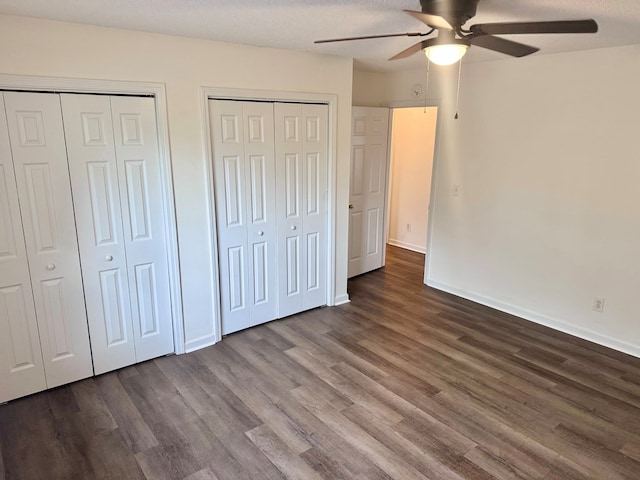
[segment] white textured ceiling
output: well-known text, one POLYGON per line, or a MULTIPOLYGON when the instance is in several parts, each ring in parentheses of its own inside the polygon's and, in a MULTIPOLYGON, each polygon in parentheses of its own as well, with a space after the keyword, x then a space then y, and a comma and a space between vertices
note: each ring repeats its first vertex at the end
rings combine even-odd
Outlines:
MULTIPOLYGON (((314 45, 316 39, 428 30, 421 23, 404 13, 402 9, 420 10, 419 0, 0 0, 0 14, 27 16, 142 31, 168 34, 259 46, 264 46, 346 56, 356 58, 356 68, 370 70, 407 70, 424 66, 424 59, 418 54, 406 59, 390 62, 386 59, 415 43, 420 39, 405 37, 314 45)), ((468 24, 498 21, 526 21, 594 18, 601 28, 597 34, 567 35, 520 35, 512 39, 542 48, 536 55, 635 44, 640 44, 640 0, 480 0, 477 15, 468 24)), ((492 60, 505 56, 473 46, 465 58, 466 62, 492 60)))

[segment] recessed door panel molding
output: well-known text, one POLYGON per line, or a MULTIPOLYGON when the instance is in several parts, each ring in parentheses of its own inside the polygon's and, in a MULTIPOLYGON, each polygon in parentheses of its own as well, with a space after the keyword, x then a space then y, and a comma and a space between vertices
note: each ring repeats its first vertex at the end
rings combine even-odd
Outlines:
POLYGON ((366 255, 369 256, 375 255, 379 253, 380 246, 378 236, 379 231, 381 227, 380 223, 381 211, 377 208, 373 208, 367 211, 367 244, 366 255))
MULTIPOLYGON (((99 272, 101 296, 105 331, 106 333, 106 344, 107 348, 112 348, 126 343, 130 340, 129 329, 127 323, 127 316, 123 303, 123 299, 125 295, 122 280, 121 269, 116 268, 99 272)), ((130 360, 135 362, 135 356, 130 360)))
POLYGON ((121 113, 119 119, 121 131, 122 144, 125 146, 143 146, 145 142, 143 134, 143 122, 142 115, 138 113, 121 113))
POLYGON ((286 250, 285 263, 286 287, 285 294, 290 297, 299 295, 301 293, 300 288, 300 255, 301 257, 299 236, 291 236, 286 238, 286 250))
POLYGON ((149 189, 148 184, 148 176, 146 170, 146 164, 144 160, 131 160, 125 162, 126 180, 129 203, 130 238, 131 242, 148 240, 152 239, 150 224, 150 202, 148 196, 149 189))
POLYGON ((4 97, 15 173, 31 280, 43 361, 48 388, 90 376, 93 372, 77 240, 60 100, 57 94, 39 93, 5 92, 4 97))
POLYGON ((253 244, 253 260, 254 270, 253 274, 254 282, 254 295, 253 304, 256 306, 268 302, 270 297, 270 286, 268 281, 270 268, 269 261, 267 254, 268 246, 266 242, 257 242, 253 244))
MULTIPOLYGON (((17 205, 17 194, 15 193, 14 176, 12 166, 6 164, 0 163, 0 262, 16 259, 18 255, 17 246, 19 241, 17 236, 22 237, 22 225, 15 221, 19 219, 19 214, 16 209, 17 205), (14 225, 20 226, 17 232, 14 225)), ((0 162, 8 162, 11 161, 10 157, 0 150, 1 157, 0 162)), ((1 109, 0 114, 5 113, 1 109)))
POLYGON ((355 211, 350 214, 349 219, 349 262, 358 262, 362 256, 362 235, 363 223, 362 219, 363 215, 361 211, 355 211))
POLYGON ((226 227, 240 227, 244 226, 244 210, 243 206, 244 190, 244 172, 243 163, 239 155, 230 155, 222 157, 224 181, 225 186, 224 190, 225 196, 223 205, 226 207, 226 227))
POLYGON ((39 353, 39 344, 36 349, 32 344, 27 311, 27 304, 29 300, 22 285, 13 285, 0 288, 0 313, 2 325, 9 328, 3 330, 7 333, 6 343, 8 362, 2 365, 7 367, 11 374, 26 369, 33 369, 38 364, 37 357, 39 353))
POLYGON ((384 179, 383 170, 385 164, 386 150, 385 146, 380 144, 370 146, 366 154, 369 163, 368 174, 369 172, 368 187, 368 195, 379 195, 383 193, 384 187, 382 180, 384 179))
POLYGON ((271 293, 276 281, 277 266, 276 262, 275 185, 273 115, 273 104, 257 102, 239 102, 210 100, 210 120, 212 131, 214 172, 220 277, 222 331, 224 335, 277 318, 277 297, 271 293), (235 159, 230 167, 230 158, 235 159))
POLYGON ((31 219, 35 251, 42 254, 46 251, 55 251, 58 249, 59 241, 57 237, 58 230, 54 210, 55 206, 48 164, 33 163, 24 165, 24 177, 28 194, 28 205, 31 219))
POLYGON ((54 362, 67 357, 73 355, 73 349, 70 336, 71 334, 64 300, 67 296, 65 293, 65 285, 64 278, 55 278, 46 280, 41 283, 42 295, 44 302, 45 320, 48 326, 50 348, 48 349, 51 356, 50 361, 54 362))
POLYGON ((156 296, 158 290, 154 263, 135 265, 136 288, 138 309, 138 316, 140 336, 144 338, 153 335, 159 335, 163 332, 159 324, 159 313, 158 300, 156 296))
MULTIPOLYGON (((117 219, 113 217, 116 210, 116 204, 114 201, 113 182, 109 162, 105 161, 92 161, 86 162, 87 178, 87 184, 91 206, 93 229, 95 240, 94 245, 99 245, 110 246, 118 242, 116 235, 117 228, 116 223, 117 219)), ((115 202, 119 201, 116 197, 115 202)))
POLYGON ((251 214, 250 218, 253 225, 267 222, 269 216, 266 209, 267 205, 267 182, 266 159, 264 155, 253 155, 249 157, 250 170, 251 206, 251 214))
POLYGON ((0 333, 0 398, 0 403, 45 389, 46 385, 37 324, 25 244, 12 156, 6 120, 3 94, 0 92, 0 269, 0 333))
POLYGON ((228 288, 228 310, 232 312, 243 311, 247 310, 246 298, 245 257, 244 245, 231 247, 227 250, 228 264, 227 280, 228 288))
POLYGON ((17 139, 21 147, 39 147, 46 146, 46 140, 44 128, 43 112, 38 110, 31 110, 26 107, 27 109, 16 110, 15 113, 16 126, 18 133, 17 139))
POLYGON ((349 220, 349 257, 348 276, 352 277, 382 267, 384 263, 384 245, 385 241, 384 220, 386 197, 389 110, 385 108, 369 107, 353 107, 352 115, 351 181, 350 185, 349 220))
POLYGON ((316 290, 322 288, 321 279, 321 273, 322 265, 321 263, 322 255, 320 247, 320 232, 314 232, 307 235, 307 243, 306 247, 307 251, 306 266, 307 290, 310 291, 316 290))
POLYGON ((321 214, 322 199, 320 197, 322 191, 320 165, 321 164, 319 152, 315 152, 306 154, 306 215, 317 215, 321 214))
POLYGON ((352 145, 351 156, 351 171, 350 192, 351 198, 362 195, 364 191, 364 173, 365 145, 352 145))
MULTIPOLYGON (((301 180, 300 176, 302 172, 299 153, 296 152, 292 153, 287 153, 284 155, 285 171, 285 177, 284 189, 286 197, 286 217, 289 219, 299 219, 300 211, 300 205, 302 200, 300 196, 301 180)), ((288 143, 292 143, 290 140, 288 143)))

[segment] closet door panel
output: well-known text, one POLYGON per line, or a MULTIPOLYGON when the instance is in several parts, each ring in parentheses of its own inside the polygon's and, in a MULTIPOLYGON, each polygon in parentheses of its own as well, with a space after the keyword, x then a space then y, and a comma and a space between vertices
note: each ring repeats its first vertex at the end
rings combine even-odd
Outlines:
POLYGON ((115 143, 115 150, 118 175, 128 275, 130 290, 132 323, 135 340, 136 360, 139 362, 174 352, 169 279, 164 221, 163 200, 154 99, 137 97, 110 97, 115 143))
POLYGON ((91 376, 92 369, 83 290, 70 188, 59 97, 54 94, 5 92, 8 127, 13 156, 28 257, 45 370, 48 388, 91 376))
POLYGON ((306 310, 326 304, 327 224, 328 164, 328 105, 301 105, 303 123, 302 146, 302 154, 304 161, 303 234, 304 247, 305 275, 303 283, 303 309, 306 310))
POLYGON ((279 257, 284 267, 280 274, 280 317, 326 304, 327 197, 328 183, 328 144, 328 107, 324 105, 290 104, 276 104, 275 110, 276 126, 276 158, 278 185, 278 219, 279 257))
POLYGON ((3 93, 0 93, 0 403, 45 389, 46 384, 29 272, 13 164, 6 122, 3 93))
POLYGON ((304 159, 302 149, 303 128, 300 104, 276 104, 275 109, 276 156, 278 220, 278 256, 281 266, 279 277, 279 317, 284 317, 303 310, 304 273, 303 269, 305 249, 303 224, 304 214, 304 159))
POLYGON ((78 235, 95 373, 99 374, 135 363, 136 357, 129 292, 130 288, 120 202, 120 195, 109 96, 64 94, 61 98, 63 110, 69 169, 72 185, 78 235))
POLYGON ((275 214, 275 190, 276 186, 275 173, 273 103, 243 102, 245 169, 248 201, 246 206, 248 253, 248 274, 250 285, 251 322, 254 326, 277 318, 277 289, 276 236, 277 228, 275 214))
POLYGON ((212 132, 214 160, 214 179, 220 272, 222 332, 226 334, 275 319, 277 315, 277 280, 275 204, 275 175, 273 133, 273 105, 268 103, 223 101, 211 100, 210 105, 210 117, 212 132))
POLYGON ((226 334, 252 326, 250 298, 252 294, 248 276, 247 239, 247 224, 246 213, 248 204, 244 155, 244 133, 242 103, 212 100, 210 104, 210 122, 213 137, 215 206, 217 222, 218 252, 219 260, 222 333, 226 334))

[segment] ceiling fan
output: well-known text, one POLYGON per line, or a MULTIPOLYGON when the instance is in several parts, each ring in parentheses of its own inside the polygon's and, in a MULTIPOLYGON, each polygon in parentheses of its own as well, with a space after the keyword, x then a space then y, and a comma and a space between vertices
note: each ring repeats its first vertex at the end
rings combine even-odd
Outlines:
POLYGON ((496 36, 494 35, 533 34, 585 33, 595 33, 599 29, 596 21, 592 19, 559 21, 514 22, 475 24, 464 29, 464 25, 476 14, 477 5, 480 0, 420 0, 421 11, 403 10, 431 28, 425 33, 413 32, 318 40, 313 43, 322 43, 404 36, 415 37, 426 37, 437 31, 437 36, 425 39, 391 57, 389 60, 395 60, 407 57, 423 49, 430 61, 440 65, 447 65, 455 63, 462 58, 471 45, 484 48, 515 57, 522 57, 537 52, 538 48, 496 36))

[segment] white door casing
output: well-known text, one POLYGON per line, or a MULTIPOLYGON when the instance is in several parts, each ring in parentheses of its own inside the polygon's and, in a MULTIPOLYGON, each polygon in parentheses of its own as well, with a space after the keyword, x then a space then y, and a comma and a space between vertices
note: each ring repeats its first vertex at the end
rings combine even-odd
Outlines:
POLYGON ((0 273, 0 331, 5 333, 0 336, 0 403, 45 389, 46 385, 38 332, 36 316, 19 205, 13 164, 5 114, 3 95, 0 91, 0 273))
POLYGON ((352 277, 382 267, 384 263, 385 231, 384 225, 385 217, 388 141, 389 109, 376 107, 353 107, 352 114, 351 177, 350 183, 348 276, 352 277))
POLYGON ((47 384, 50 388, 93 375, 91 356, 74 218, 59 97, 55 94, 5 92, 4 97, 24 231, 41 346, 47 384))
POLYGON ((172 333, 171 302, 169 291, 165 235, 161 220, 163 215, 160 187, 154 106, 151 98, 117 97, 63 94, 62 99, 65 129, 76 216, 95 372, 99 374, 174 351, 172 333))
POLYGON ((275 107, 276 163, 279 273, 278 280, 279 294, 278 317, 283 317, 326 304, 327 218, 328 165, 327 160, 328 136, 328 107, 324 105, 277 103, 275 107))
POLYGON ((277 274, 276 245, 274 140, 273 121, 273 104, 261 102, 242 102, 218 100, 210 100, 209 105, 213 155, 220 279, 222 334, 224 335, 277 318, 277 274))

